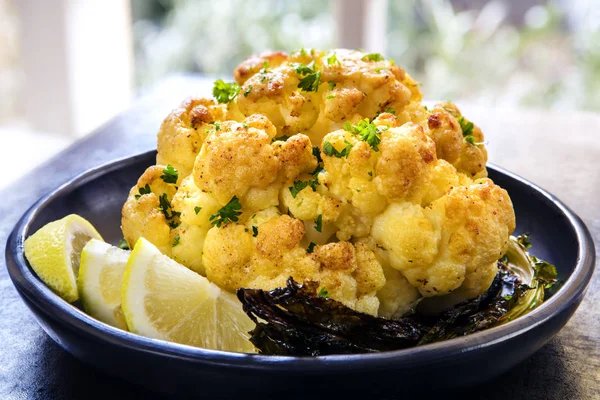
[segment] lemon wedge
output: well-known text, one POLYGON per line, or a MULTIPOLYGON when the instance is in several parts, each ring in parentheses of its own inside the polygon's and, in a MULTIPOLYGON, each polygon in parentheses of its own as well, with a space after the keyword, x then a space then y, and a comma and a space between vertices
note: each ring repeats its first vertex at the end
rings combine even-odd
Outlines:
POLYGON ((247 332, 254 328, 254 324, 243 311, 241 304, 234 295, 221 289, 200 275, 164 255, 152 244, 141 237, 136 244, 127 263, 121 294, 122 306, 129 330, 140 335, 204 348, 240 352, 254 352, 254 346, 249 342, 247 332))
POLYGON ((82 250, 80 267, 77 282, 81 301, 86 312, 95 318, 110 325, 126 330, 127 326, 121 308, 121 288, 126 265, 129 256, 129 252, 96 239, 91 239, 82 250))
POLYGON ((68 302, 75 302, 79 297, 76 279, 78 274, 81 251, 88 241, 93 238, 102 240, 101 236, 90 223, 79 215, 71 214, 62 219, 47 224, 27 239, 24 244, 24 253, 31 266, 40 279, 51 289, 68 302))

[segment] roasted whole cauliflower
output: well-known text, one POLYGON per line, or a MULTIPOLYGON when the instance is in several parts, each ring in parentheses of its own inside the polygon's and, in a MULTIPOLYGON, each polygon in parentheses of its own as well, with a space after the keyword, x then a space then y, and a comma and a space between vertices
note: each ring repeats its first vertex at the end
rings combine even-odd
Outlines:
POLYGON ((484 293, 497 273, 496 262, 505 252, 516 222, 509 194, 487 178, 484 134, 451 103, 441 103, 432 108, 424 107, 419 86, 403 69, 380 55, 340 49, 329 52, 305 49, 295 53, 267 52, 248 58, 234 70, 235 82, 216 81, 212 99, 189 99, 165 119, 158 134, 157 165, 149 167, 131 190, 123 209, 122 230, 130 247, 142 236, 156 245, 161 251, 227 290, 250 287, 268 290, 285 285, 286 278, 319 281, 320 295, 331 297, 356 310, 393 319, 409 313, 424 298, 450 299, 454 303, 484 293))

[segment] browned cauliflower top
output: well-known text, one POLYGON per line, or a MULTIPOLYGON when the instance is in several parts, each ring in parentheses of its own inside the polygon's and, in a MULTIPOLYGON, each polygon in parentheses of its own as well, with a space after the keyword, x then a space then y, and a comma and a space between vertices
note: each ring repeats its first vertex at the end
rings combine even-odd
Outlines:
POLYGON ((496 261, 503 255, 515 226, 514 213, 508 193, 488 179, 485 165, 487 158, 482 131, 450 103, 441 103, 430 109, 422 105, 420 87, 402 68, 379 55, 341 49, 331 51, 267 52, 248 58, 233 71, 237 83, 217 82, 214 99, 189 99, 167 117, 159 130, 157 165, 148 168, 131 191, 123 209, 122 230, 130 246, 143 236, 163 252, 229 291, 246 286, 267 289, 284 286, 286 278, 318 280, 321 292, 359 311, 392 318, 408 313, 422 297, 451 296, 456 301, 476 296, 487 289, 496 273, 496 261))

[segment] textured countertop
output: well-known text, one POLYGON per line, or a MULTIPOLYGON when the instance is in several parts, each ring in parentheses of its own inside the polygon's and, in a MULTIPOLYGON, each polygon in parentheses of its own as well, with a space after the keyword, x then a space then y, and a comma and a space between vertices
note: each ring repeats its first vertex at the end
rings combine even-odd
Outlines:
MULTIPOLYGON (((467 104, 459 104, 463 113, 480 125, 486 136, 491 161, 530 180, 554 194, 572 208, 584 220, 591 232, 597 247, 600 243, 600 114, 564 113, 483 108, 467 104)), ((0 257, 0 399, 160 398, 133 385, 108 376, 77 360, 60 348, 44 333, 19 297, 7 274, 4 257, 0 257)), ((17 219, 40 197, 75 175, 104 162, 155 148, 155 135, 162 120, 185 96, 209 94, 211 82, 201 77, 174 77, 165 81, 137 102, 133 107, 0 192, 0 243, 4 244, 17 219)), ((600 269, 597 269, 587 294, 576 314, 559 334, 534 355, 498 379, 455 395, 463 399, 600 399, 600 269)), ((28 149, 14 149, 22 153, 28 149)))

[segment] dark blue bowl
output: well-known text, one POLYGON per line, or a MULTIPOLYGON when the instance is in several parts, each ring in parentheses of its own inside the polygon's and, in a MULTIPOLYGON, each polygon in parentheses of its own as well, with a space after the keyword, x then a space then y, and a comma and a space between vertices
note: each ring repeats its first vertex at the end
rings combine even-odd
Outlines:
POLYGON ((533 253, 557 266, 562 284, 544 304, 527 315, 501 326, 467 336, 409 349, 374 354, 310 357, 288 357, 239 354, 197 348, 147 338, 113 328, 86 315, 81 309, 64 301, 52 292, 33 272, 23 256, 23 241, 43 225, 71 213, 80 214, 94 225, 107 241, 117 243, 120 238, 120 210, 130 188, 148 165, 154 164, 155 152, 147 153, 116 161, 91 170, 70 181, 37 202, 18 222, 8 241, 6 255, 9 273, 19 293, 47 334, 62 347, 76 357, 102 370, 161 392, 180 395, 198 395, 214 397, 283 396, 290 397, 358 395, 373 396, 418 393, 434 388, 444 389, 464 387, 487 380, 504 372, 536 351, 563 327, 580 304, 591 278, 595 262, 593 242, 583 222, 560 201, 540 188, 502 169, 489 166, 490 177, 509 192, 515 208, 518 233, 530 232, 534 241, 533 253))

